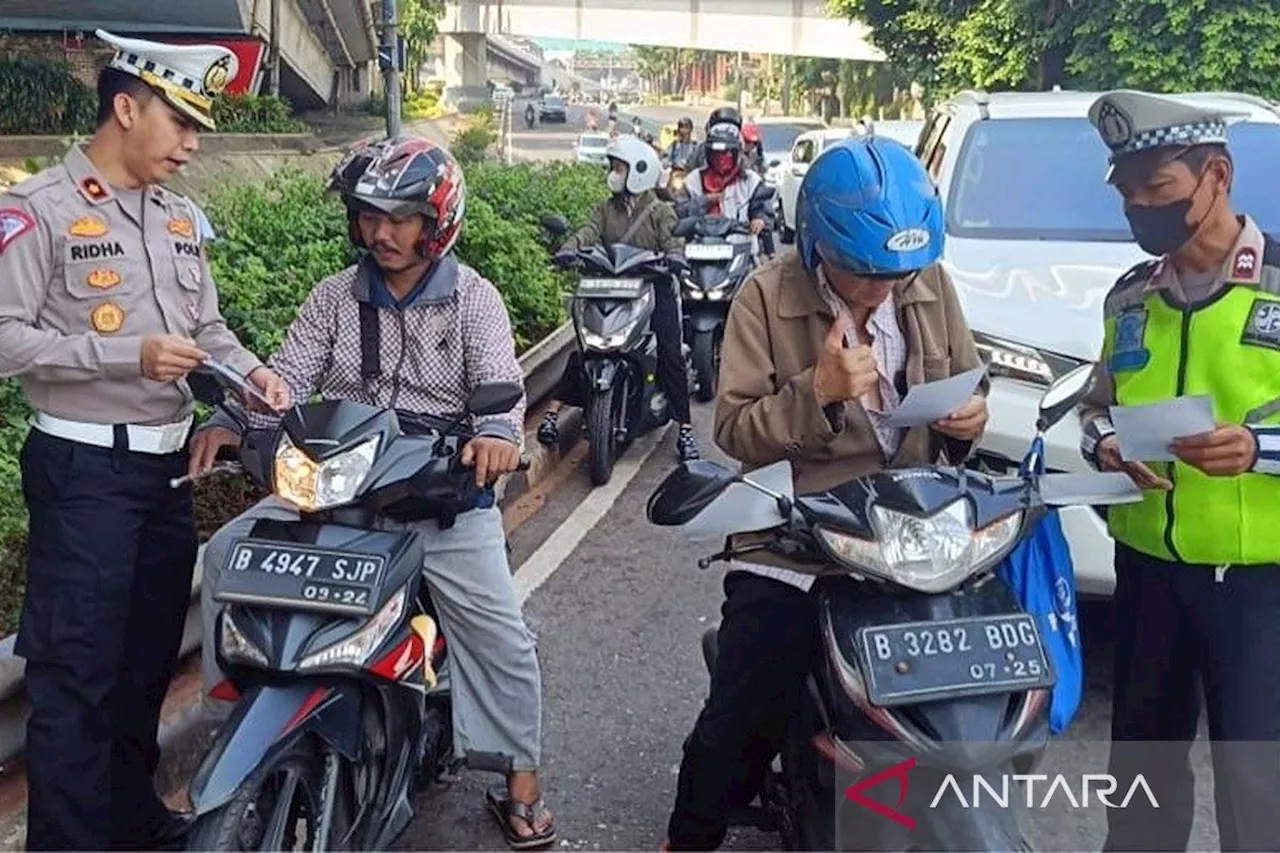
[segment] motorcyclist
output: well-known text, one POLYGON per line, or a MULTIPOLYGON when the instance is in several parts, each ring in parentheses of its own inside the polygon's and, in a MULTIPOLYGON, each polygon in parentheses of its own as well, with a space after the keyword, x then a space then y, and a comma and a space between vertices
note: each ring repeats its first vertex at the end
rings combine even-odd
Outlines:
POLYGON ((765 173, 764 158, 758 126, 754 124, 745 124, 742 129, 743 151, 743 160, 746 167, 762 175, 765 173))
MULTIPOLYGON (((557 265, 568 266, 574 262, 578 250, 589 245, 616 243, 631 230, 627 243, 640 248, 665 253, 679 266, 683 266, 683 242, 672 233, 676 220, 672 207, 656 194, 661 167, 658 157, 652 148, 633 136, 623 136, 611 142, 606 150, 611 166, 607 181, 613 196, 599 204, 586 224, 566 240, 555 258, 557 265), (633 230, 633 222, 645 219, 645 224, 633 230)), ((677 457, 684 461, 698 458, 699 454, 691 420, 687 369, 683 351, 681 315, 675 281, 671 279, 655 284, 655 304, 652 323, 658 342, 658 383, 667 396, 679 426, 676 442, 677 457)), ((566 402, 581 399, 576 382, 581 370, 575 354, 566 369, 564 377, 538 432, 539 441, 550 446, 559 442, 558 413, 566 402)))
POLYGON ((665 153, 664 158, 668 165, 674 168, 689 169, 689 163, 695 155, 699 146, 692 138, 693 124, 691 117, 686 116, 679 119, 677 126, 677 134, 665 153))
POLYGON ((586 122, 586 128, 590 131, 598 131, 598 117, 595 109, 592 108, 587 111, 585 122, 586 122))
MULTIPOLYGON (((704 134, 709 135, 712 128, 718 126, 727 124, 736 127, 740 132, 743 126, 743 120, 739 111, 735 107, 728 106, 718 108, 711 113, 704 128, 704 134)), ((705 138, 704 143, 696 147, 695 151, 688 164, 690 171, 706 166, 708 150, 705 138)))
MULTIPOLYGON (((910 386, 956 374, 981 364, 954 289, 940 262, 944 237, 942 205, 920 162, 904 147, 888 140, 849 139, 832 147, 811 165, 798 198, 798 252, 760 269, 746 281, 731 305, 725 332, 715 420, 716 443, 749 471, 789 459, 798 495, 820 491, 887 467, 932 465, 944 451, 951 464, 963 462, 986 423, 985 398, 977 394, 944 421, 903 431, 886 421, 910 386), (893 251, 895 235, 912 235, 910 248, 893 251)), ((800 701, 804 675, 820 657, 817 594, 823 581, 777 568, 745 564, 728 574, 711 692, 685 745, 665 850, 712 850, 724 842, 727 812, 749 805, 784 738, 788 721, 800 701)))
POLYGON ((534 126, 536 119, 536 111, 533 103, 531 102, 526 106, 525 116, 528 128, 532 128, 534 126))
POLYGON ((742 139, 740 131, 731 124, 720 124, 709 129, 704 147, 708 149, 708 165, 695 170, 687 176, 684 185, 685 199, 677 203, 677 211, 680 216, 715 215, 748 223, 753 235, 759 235, 768 225, 767 211, 752 210, 751 196, 764 180, 759 174, 744 167, 742 152, 742 139))
POLYGON ((643 136, 643 124, 641 118, 638 116, 633 116, 632 121, 632 131, 635 136, 643 136))
MULTIPOLYGON (((497 288, 451 253, 462 229, 466 191, 462 170, 446 149, 426 139, 405 136, 357 147, 333 170, 328 187, 346 203, 350 240, 363 251, 358 263, 320 282, 311 292, 269 364, 287 381, 297 401, 318 395, 380 407, 397 406, 407 430, 415 413, 442 416, 462 410, 471 389, 480 382, 522 381, 508 314, 497 288), (366 357, 362 341, 378 342, 377 363, 366 357)), ((534 640, 524 621, 508 563, 501 512, 494 504, 493 488, 485 488, 474 509, 459 514, 453 527, 442 531, 434 521, 418 525, 426 553, 423 570, 449 644, 456 751, 460 758, 500 759, 510 768, 507 783, 487 790, 486 802, 513 848, 552 844, 556 834, 554 819, 542 800, 537 770, 540 762, 541 684, 534 640)), ((296 509, 270 496, 222 528, 209 540, 203 559, 204 676, 206 692, 220 681, 212 629, 219 608, 213 597, 233 541, 248 534, 257 519, 297 519, 296 509)), ((524 401, 512 413, 474 418, 474 438, 462 449, 461 463, 474 468, 477 485, 486 485, 518 467, 523 430, 524 401)), ((240 444, 238 423, 219 411, 193 439, 192 474, 208 469, 220 447, 240 444)), ((275 427, 279 421, 250 415, 250 427, 275 427)))

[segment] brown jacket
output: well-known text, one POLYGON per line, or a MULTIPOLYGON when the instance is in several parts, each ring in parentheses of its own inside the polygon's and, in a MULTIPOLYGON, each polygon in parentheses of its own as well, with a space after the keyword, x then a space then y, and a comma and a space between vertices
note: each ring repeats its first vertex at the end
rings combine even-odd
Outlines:
POLYGON ((636 218, 642 215, 646 216, 646 221, 640 225, 626 242, 634 247, 667 254, 680 253, 684 242, 672 233, 677 221, 673 205, 661 200, 655 192, 648 191, 621 203, 617 198, 610 198, 597 205, 588 221, 562 245, 561 250, 577 250, 599 244, 612 244, 620 241, 636 218))
MULTIPOLYGON (((715 443, 750 470, 786 459, 791 460, 797 493, 821 491, 879 469, 934 464, 944 451, 953 465, 964 461, 971 449, 970 443, 949 440, 923 426, 909 429, 892 461, 885 458, 867 413, 857 400, 845 403, 845 421, 835 431, 818 404, 812 378, 834 316, 817 289, 817 280, 806 271, 794 250, 764 266, 746 282, 732 304, 725 329, 715 420, 715 443)), ((946 378, 981 365, 951 280, 939 264, 895 289, 898 321, 907 345, 906 381, 908 386, 946 378)))

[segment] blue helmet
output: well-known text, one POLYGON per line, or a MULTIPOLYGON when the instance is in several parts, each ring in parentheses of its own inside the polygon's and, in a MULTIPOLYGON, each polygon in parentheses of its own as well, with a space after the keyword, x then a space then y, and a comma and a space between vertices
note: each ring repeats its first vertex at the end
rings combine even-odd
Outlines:
POLYGON ((944 248, 943 212, 939 195, 918 158, 906 146, 885 137, 848 138, 832 145, 815 160, 802 182, 796 205, 797 241, 801 258, 807 270, 813 271, 821 258, 841 270, 869 276, 904 274, 923 269, 938 260, 944 248))

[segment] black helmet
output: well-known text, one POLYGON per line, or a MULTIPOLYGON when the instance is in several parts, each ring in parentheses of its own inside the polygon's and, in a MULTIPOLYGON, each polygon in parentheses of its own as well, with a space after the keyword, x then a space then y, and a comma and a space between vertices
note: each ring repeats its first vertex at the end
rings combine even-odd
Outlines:
POLYGON ((740 112, 735 107, 721 107, 711 113, 706 126, 708 132, 714 126, 718 124, 729 124, 741 130, 743 122, 740 112))
POLYGON ((742 137, 740 131, 735 127, 726 123, 720 123, 713 126, 708 130, 706 140, 706 147, 709 152, 724 151, 740 152, 742 147, 742 137))

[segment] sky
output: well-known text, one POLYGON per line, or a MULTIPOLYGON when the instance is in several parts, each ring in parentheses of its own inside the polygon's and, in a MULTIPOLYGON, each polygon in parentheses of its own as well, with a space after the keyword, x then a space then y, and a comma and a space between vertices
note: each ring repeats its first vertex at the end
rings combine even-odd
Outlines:
POLYGON ((541 47, 548 50, 568 50, 576 48, 582 50, 617 52, 621 52, 626 49, 626 45, 618 43, 583 40, 577 41, 573 39, 551 38, 537 38, 532 40, 541 47))

